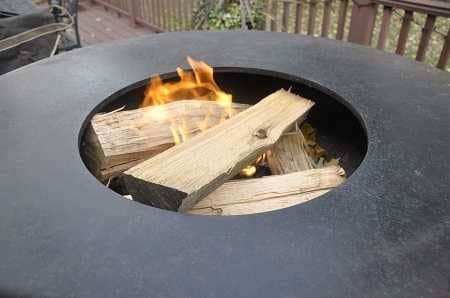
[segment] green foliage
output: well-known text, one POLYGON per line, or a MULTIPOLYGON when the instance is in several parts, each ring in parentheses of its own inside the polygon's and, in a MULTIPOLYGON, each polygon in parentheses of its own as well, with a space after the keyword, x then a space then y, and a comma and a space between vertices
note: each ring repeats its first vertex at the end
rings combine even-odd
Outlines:
MULTIPOLYGON (((241 15, 242 11, 239 1, 230 1, 225 3, 222 7, 216 6, 204 5, 204 10, 202 14, 206 16, 202 23, 202 28, 208 30, 232 30, 241 29, 241 15)), ((265 21, 263 1, 261 0, 251 1, 251 10, 253 21, 254 29, 263 29, 264 27, 265 21)), ((197 14, 201 14, 198 11, 197 14)))
POLYGON ((208 17, 206 23, 206 29, 220 30, 227 29, 237 29, 241 28, 241 11, 239 3, 230 3, 232 4, 225 5, 224 8, 214 8, 208 12, 208 17))
POLYGON ((266 5, 265 1, 261 0, 256 0, 252 5, 252 13, 255 29, 259 30, 263 30, 265 29, 266 19, 266 11, 265 13, 266 8, 265 5, 266 5))

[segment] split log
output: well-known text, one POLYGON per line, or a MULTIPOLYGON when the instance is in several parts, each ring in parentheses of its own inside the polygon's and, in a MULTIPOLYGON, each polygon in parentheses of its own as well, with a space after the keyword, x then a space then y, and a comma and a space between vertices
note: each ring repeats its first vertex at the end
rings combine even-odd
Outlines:
POLYGON ((305 137, 299 129, 298 131, 290 132, 283 135, 280 139, 267 154, 267 163, 273 175, 277 175, 290 173, 312 169, 314 168, 313 162, 307 151, 305 137))
POLYGON ((309 109, 313 106, 313 102, 284 90, 280 90, 265 98, 258 103, 226 121, 192 138, 153 157, 126 171, 122 176, 126 187, 135 200, 156 207, 172 210, 185 211, 189 209, 199 201, 235 175, 243 168, 254 161, 280 138, 279 137, 296 121, 305 116, 309 109))
POLYGON ((246 179, 230 181, 221 186, 199 202, 191 209, 186 213, 206 215, 239 215, 265 212, 285 208, 305 202, 324 194, 345 181, 345 171, 341 168, 337 166, 331 166, 325 168, 308 170, 300 172, 294 172, 289 174, 268 176, 261 178, 246 179))
POLYGON ((104 181, 161 152, 173 146, 174 140, 170 127, 174 124, 179 124, 183 126, 185 133, 192 137, 202 130, 218 124, 223 120, 225 116, 232 115, 246 109, 248 105, 233 103, 229 109, 213 101, 183 100, 159 106, 154 106, 126 111, 121 111, 95 115, 91 121, 86 137, 88 143, 85 150, 91 170, 99 180, 104 181))
POLYGON ((316 168, 321 168, 333 165, 339 165, 339 159, 331 158, 327 158, 327 151, 319 145, 316 140, 315 130, 308 122, 303 122, 300 128, 297 126, 295 131, 284 134, 280 139, 268 153, 267 156, 267 163, 272 173, 276 175, 290 173, 297 171, 301 171, 316 168))

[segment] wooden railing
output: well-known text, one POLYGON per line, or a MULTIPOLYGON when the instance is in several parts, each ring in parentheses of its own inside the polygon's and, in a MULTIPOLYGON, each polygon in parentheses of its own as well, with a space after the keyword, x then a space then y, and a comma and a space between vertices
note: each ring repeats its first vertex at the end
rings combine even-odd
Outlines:
MULTIPOLYGON (((442 70, 449 69, 450 35, 450 3, 432 0, 281 0, 258 0, 264 1, 265 7, 266 23, 265 30, 297 33, 349 41, 406 56, 435 65, 442 70)), ((197 7, 199 0, 89 0, 102 5, 106 8, 129 17, 134 23, 149 27, 157 32, 168 31, 191 30, 192 13, 197 7)))
POLYGON ((157 32, 171 31, 190 30, 192 19, 192 12, 196 9, 198 1, 196 0, 90 0, 91 3, 96 3, 104 6, 107 10, 109 9, 115 12, 119 15, 129 16, 135 25, 140 25, 148 27, 157 32))
POLYGON ((336 1, 330 0, 324 0, 320 1, 316 0, 303 1, 299 0, 272 1, 268 0, 268 7, 270 22, 267 23, 266 30, 299 33, 324 37, 329 37, 341 40, 344 38, 344 31, 348 20, 349 0, 340 0, 338 10, 336 16, 332 19, 332 11, 335 11, 336 1), (335 31, 333 34, 329 31, 335 31))
POLYGON ((440 43, 441 51, 436 66, 441 69, 445 69, 449 58, 450 28, 448 21, 450 17, 450 3, 426 0, 375 0, 364 3, 358 3, 359 0, 355 0, 354 10, 352 13, 352 21, 357 22, 364 18, 373 21, 364 23, 366 27, 365 32, 359 32, 359 25, 350 26, 349 41, 367 45, 371 45, 371 39, 375 26, 375 18, 378 11, 378 6, 381 6, 382 12, 382 18, 379 33, 377 40, 376 47, 381 50, 385 49, 386 43, 390 29, 393 12, 401 10, 401 24, 395 48, 395 53, 399 55, 404 55, 407 46, 408 36, 410 33, 412 25, 420 26, 421 30, 419 42, 415 54, 415 59, 419 61, 424 61, 429 45, 432 34, 436 34, 442 38, 440 43), (447 19, 447 32, 445 33, 436 30, 436 21, 438 17, 447 19), (422 24, 415 21, 414 15, 417 14, 425 20, 422 24))
POLYGON ((450 3, 430 0, 321 0, 278 0, 269 2, 270 20, 267 24, 266 29, 272 31, 281 31, 305 34, 348 41, 411 57, 435 65, 439 68, 444 70, 448 67, 450 47, 450 3), (439 19, 439 30, 435 27, 439 19), (430 39, 434 39, 431 47, 430 39))

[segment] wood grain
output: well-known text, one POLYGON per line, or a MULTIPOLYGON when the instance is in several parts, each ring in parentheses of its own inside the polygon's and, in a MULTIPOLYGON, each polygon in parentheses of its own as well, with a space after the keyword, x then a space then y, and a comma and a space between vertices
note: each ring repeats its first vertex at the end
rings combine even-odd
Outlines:
MULTIPOLYGON (((159 106, 154 106, 126 111, 121 111, 104 114, 98 114, 93 117, 87 135, 88 148, 86 152, 92 166, 91 171, 102 181, 117 175, 135 165, 136 163, 151 157, 173 146, 174 140, 171 130, 172 125, 182 125, 188 135, 193 136, 199 133, 201 129, 206 129, 217 124, 229 115, 229 109, 213 101, 183 100, 159 106)), ((230 116, 246 109, 248 105, 232 103, 230 116)))
POLYGON ((271 170, 272 174, 276 175, 308 170, 314 168, 313 163, 307 152, 304 136, 300 130, 299 131, 285 133, 267 154, 267 162, 271 170))
POLYGON ((188 210, 187 213, 206 215, 239 215, 265 212, 285 208, 308 201, 324 194, 345 181, 345 173, 343 169, 337 166, 332 166, 319 169, 314 169, 282 175, 274 175, 261 178, 246 179, 230 181, 221 186, 195 205, 192 209, 188 210))

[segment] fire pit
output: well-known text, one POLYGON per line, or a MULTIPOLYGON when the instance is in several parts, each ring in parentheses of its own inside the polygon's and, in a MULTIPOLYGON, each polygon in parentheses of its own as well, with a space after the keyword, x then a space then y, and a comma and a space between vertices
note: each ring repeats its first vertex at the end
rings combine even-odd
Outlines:
POLYGON ((445 297, 448 293, 449 226, 450 206, 448 198, 450 187, 445 175, 450 169, 448 162, 450 148, 449 75, 418 63, 354 45, 287 34, 238 32, 203 32, 199 33, 172 33, 77 50, 4 75, 0 79, 1 100, 0 111, 0 194, 3 199, 0 211, 1 240, 0 296, 103 296, 150 297, 159 296, 216 297, 343 296, 432 296, 445 297), (249 93, 259 92, 257 100, 278 88, 291 86, 301 95, 315 100, 317 110, 312 110, 308 118, 317 129, 322 147, 339 157, 349 177, 345 183, 324 195, 305 203, 276 211, 252 215, 223 217, 195 216, 153 208, 127 200, 98 182, 87 169, 80 155, 88 122, 98 111, 111 111, 136 98, 136 104, 150 73, 163 73, 168 80, 176 66, 183 65, 187 55, 209 62, 217 71, 217 81, 225 89, 236 93, 237 102, 253 103, 249 93))
MULTIPOLYGON (((145 160, 165 150, 182 139, 191 138, 194 131, 200 132, 198 125, 211 125, 212 118, 211 111, 214 100, 209 102, 204 115, 195 112, 195 120, 189 120, 189 101, 178 101, 168 95, 170 90, 178 99, 193 98, 206 98, 208 86, 213 86, 230 102, 222 103, 218 102, 217 106, 226 105, 223 111, 214 116, 224 121, 231 99, 236 103, 253 105, 276 90, 284 89, 314 99, 315 107, 309 112, 307 125, 320 128, 314 131, 314 144, 320 143, 325 148, 327 155, 339 157, 335 162, 344 167, 341 174, 336 173, 336 183, 340 183, 345 169, 346 175, 350 176, 361 162, 366 152, 367 141, 363 127, 354 112, 347 108, 339 97, 330 91, 298 78, 285 74, 255 69, 235 68, 221 68, 215 69, 211 84, 207 79, 203 78, 205 87, 199 86, 186 70, 182 74, 186 79, 179 80, 178 76, 173 73, 164 75, 162 79, 158 76, 149 83, 145 80, 124 88, 108 98, 90 113, 99 115, 93 123, 92 116, 85 120, 85 130, 81 132, 81 154, 86 165, 94 175, 115 191, 130 198, 129 192, 123 184, 122 173, 145 160), (152 103, 147 102, 145 94, 153 97, 155 109, 135 109, 152 103), (160 141, 159 135, 168 135, 169 141, 160 141), (101 165, 106 158, 110 160, 107 167, 101 165), (172 102, 169 111, 165 104, 168 100, 172 102), (174 114, 179 105, 181 113, 174 114), (163 84, 169 84, 166 90, 163 84), (157 98, 158 92, 164 92, 157 98), (149 129, 143 129, 148 124, 149 129)), ((299 180, 302 176, 282 175, 273 179, 255 180, 231 184, 203 200, 201 211, 194 208, 193 213, 222 215, 220 214, 235 215, 262 212, 286 207, 309 200, 325 193, 330 187, 313 182, 317 187, 310 188, 299 180), (287 183, 291 179, 298 179, 298 184, 287 183), (267 184, 274 184, 274 190, 267 189, 267 184), (292 198, 299 191, 306 195, 292 198), (225 200, 234 196, 241 197, 237 200, 225 200), (274 196, 266 193, 276 191, 274 196), (286 187, 286 195, 281 194, 286 187), (243 195, 238 192, 243 188, 243 195), (218 199, 222 204, 215 204, 218 199)), ((242 170, 240 176, 265 176, 270 174, 271 162, 277 150, 268 153, 272 157, 266 160, 265 155, 261 157, 268 166, 249 169, 251 173, 242 170)), ((134 199, 153 206, 151 193, 145 193, 143 197, 134 199)), ((328 186, 331 182, 328 168, 324 170, 324 175, 316 174, 318 181, 325 179, 328 186)), ((294 165, 289 165, 292 170, 282 171, 287 173, 305 170, 301 163, 296 170, 294 165)), ((298 153, 291 153, 285 162, 293 164, 298 153)), ((196 73, 197 78, 208 77, 207 73, 196 73)), ((243 140, 239 139, 232 147, 240 146, 243 140)), ((170 205, 177 200, 170 196, 168 200, 170 205)), ((207 104, 194 100, 195 106, 207 104)), ((292 150, 290 144, 289 148, 279 148, 283 151, 292 150)), ((178 168, 177 171, 184 171, 189 169, 178 168)), ((296 137, 288 134, 286 138, 296 137)), ((167 168, 162 171, 171 172, 167 168)))

